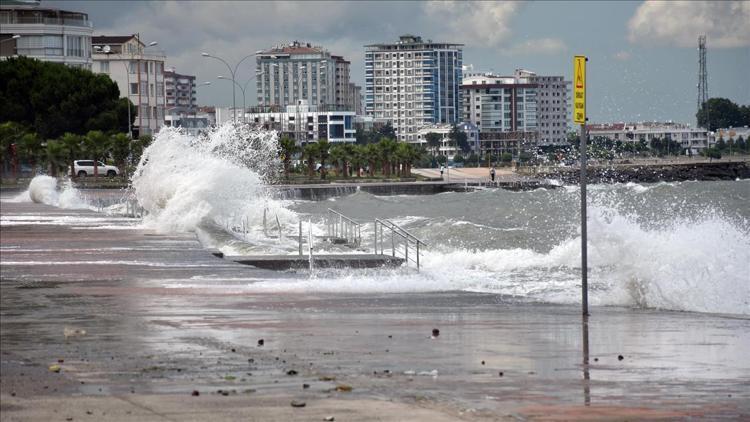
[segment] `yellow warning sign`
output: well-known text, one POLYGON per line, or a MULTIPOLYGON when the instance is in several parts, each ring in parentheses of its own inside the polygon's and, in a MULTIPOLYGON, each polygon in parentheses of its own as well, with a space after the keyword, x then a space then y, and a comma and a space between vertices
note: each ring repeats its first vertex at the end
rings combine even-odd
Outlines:
POLYGON ((574 70, 573 115, 573 120, 575 123, 586 124, 586 94, 585 90, 586 80, 586 62, 587 58, 584 56, 574 56, 574 70))

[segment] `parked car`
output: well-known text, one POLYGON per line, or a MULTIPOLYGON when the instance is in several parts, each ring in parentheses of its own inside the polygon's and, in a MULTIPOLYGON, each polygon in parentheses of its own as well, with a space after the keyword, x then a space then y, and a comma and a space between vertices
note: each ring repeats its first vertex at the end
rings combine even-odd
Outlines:
MULTIPOLYGON (((81 177, 94 176, 94 160, 74 160, 74 171, 76 176, 81 177)), ((98 160, 97 165, 97 171, 99 176, 113 177, 119 175, 119 169, 114 166, 106 165, 98 160)))

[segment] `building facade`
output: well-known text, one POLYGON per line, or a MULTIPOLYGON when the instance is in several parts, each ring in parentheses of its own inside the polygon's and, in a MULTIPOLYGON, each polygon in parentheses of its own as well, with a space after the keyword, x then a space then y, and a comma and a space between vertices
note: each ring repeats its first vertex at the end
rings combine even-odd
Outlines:
POLYGON ((92 42, 93 26, 86 13, 68 11, 39 7, 39 2, 11 2, 0 5, 0 58, 15 56, 25 56, 43 61, 61 63, 69 66, 92 70, 92 42))
POLYGON ((356 116, 353 111, 331 111, 326 108, 309 105, 303 100, 299 100, 298 104, 287 106, 284 111, 271 111, 263 107, 252 108, 245 116, 245 121, 258 125, 268 130, 275 130, 279 132, 279 136, 287 136, 296 140, 297 146, 312 142, 316 142, 320 139, 326 139, 332 143, 356 143, 354 121, 356 116))
MULTIPOLYGON (((420 128, 417 132, 416 140, 406 142, 414 144, 428 151, 432 149, 427 143, 427 135, 430 133, 438 133, 441 137, 440 144, 434 152, 438 155, 442 155, 451 158, 462 152, 453 142, 450 136, 453 126, 446 124, 438 124, 420 128)), ((467 122, 463 122, 456 125, 458 129, 466 134, 467 141, 471 149, 471 153, 478 153, 480 148, 479 139, 479 129, 473 123, 467 122)))
POLYGON ((365 113, 379 121, 391 121, 399 141, 416 141, 419 128, 441 123, 452 124, 460 120, 461 112, 459 87, 462 79, 462 44, 423 41, 421 37, 410 35, 403 35, 394 43, 365 45, 365 113))
POLYGON ((137 115, 133 124, 134 137, 141 134, 152 134, 156 132, 164 125, 166 105, 164 78, 164 66, 165 56, 163 52, 149 48, 141 41, 137 35, 125 36, 96 36, 92 38, 93 50, 93 72, 106 74, 117 83, 120 90, 121 97, 127 97, 137 108, 137 115))
POLYGON ((539 138, 539 145, 567 145, 567 130, 570 118, 568 105, 570 101, 570 81, 565 81, 563 76, 541 76, 528 70, 516 69, 514 76, 518 79, 525 79, 530 83, 536 85, 537 95, 537 114, 539 138))
POLYGON ((191 75, 178 74, 174 69, 169 69, 164 71, 164 81, 166 105, 166 115, 173 116, 185 116, 197 114, 197 102, 195 76, 191 75))
POLYGON ((536 148, 539 138, 538 107, 538 85, 526 77, 517 75, 511 76, 501 76, 490 73, 476 73, 463 79, 461 87, 463 110, 463 120, 474 124, 479 130, 478 153, 496 155, 506 152, 519 153, 524 150, 536 148))
POLYGON ((598 137, 614 141, 631 142, 645 142, 649 145, 653 139, 668 139, 680 143, 682 148, 696 154, 714 143, 713 135, 703 128, 694 128, 687 124, 668 122, 640 122, 636 123, 615 123, 591 124, 586 126, 591 139, 598 137))

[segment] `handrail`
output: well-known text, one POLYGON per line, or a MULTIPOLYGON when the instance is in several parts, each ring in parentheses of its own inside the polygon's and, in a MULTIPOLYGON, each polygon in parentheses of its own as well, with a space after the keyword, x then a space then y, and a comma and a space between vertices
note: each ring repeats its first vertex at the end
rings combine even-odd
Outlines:
POLYGON ((326 222, 329 238, 340 238, 344 239, 346 243, 350 243, 357 247, 361 246, 361 224, 337 211, 329 208, 326 222))
POLYGON ((418 271, 420 268, 420 247, 428 246, 426 243, 405 229, 388 220, 375 219, 374 226, 374 241, 375 253, 383 255, 386 249, 384 245, 385 239, 383 232, 384 227, 390 230, 391 238, 391 254, 395 257, 397 253, 403 256, 408 267, 410 261, 415 263, 418 271), (396 237, 400 238, 403 242, 404 247, 402 252, 400 244, 396 246, 396 237), (411 257, 409 253, 410 249, 413 251, 411 257))

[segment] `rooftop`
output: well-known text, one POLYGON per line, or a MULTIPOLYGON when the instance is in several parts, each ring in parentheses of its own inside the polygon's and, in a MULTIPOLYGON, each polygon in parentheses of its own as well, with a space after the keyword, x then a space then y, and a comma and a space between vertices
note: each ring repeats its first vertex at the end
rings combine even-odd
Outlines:
POLYGON ((293 42, 289 44, 276 46, 270 49, 264 50, 257 53, 261 55, 268 54, 300 54, 323 53, 327 53, 326 50, 319 46, 314 46, 309 43, 305 43, 297 41, 293 41, 293 42))

